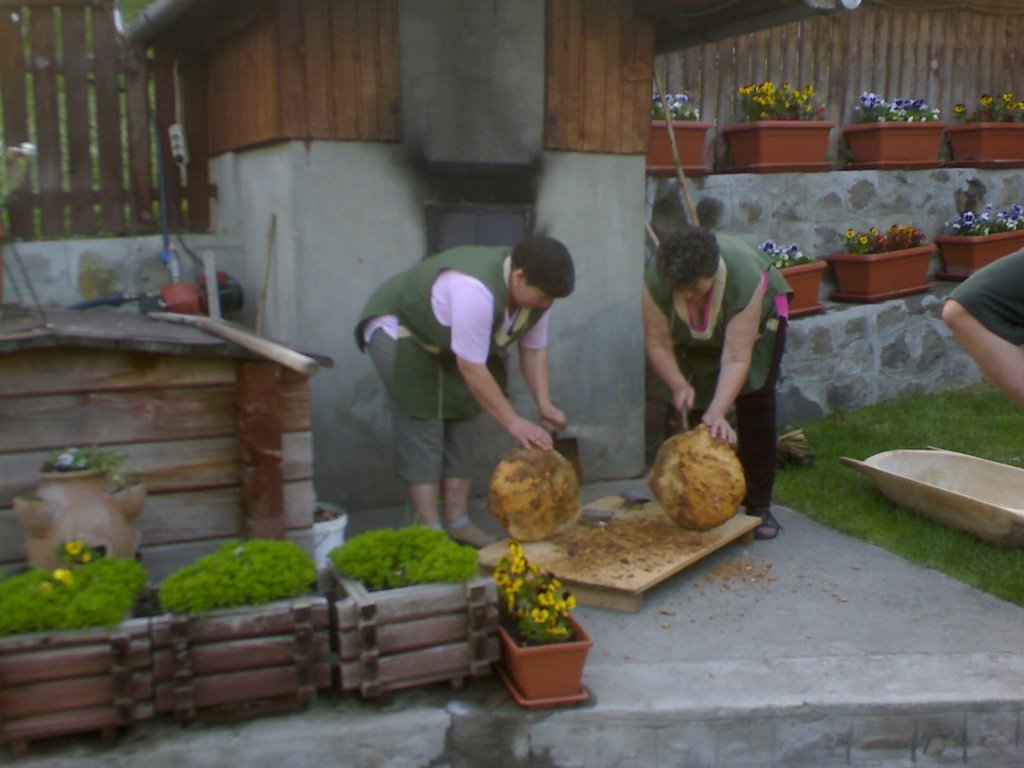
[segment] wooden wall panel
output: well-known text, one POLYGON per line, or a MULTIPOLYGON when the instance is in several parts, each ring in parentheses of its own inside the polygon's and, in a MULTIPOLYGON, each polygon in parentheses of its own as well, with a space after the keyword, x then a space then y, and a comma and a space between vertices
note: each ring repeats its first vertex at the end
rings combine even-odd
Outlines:
POLYGON ((623 0, 548 0, 547 10, 545 114, 546 118, 545 147, 549 149, 614 153, 637 153, 645 151, 648 139, 653 51, 653 29, 650 23, 635 19, 631 4, 623 0))
MULTIPOLYGON (((981 94, 1024 93, 1024 69, 1019 41, 1024 27, 1024 7, 1018 13, 988 13, 944 6, 938 9, 897 10, 878 0, 866 0, 857 11, 820 16, 747 35, 682 50, 656 60, 657 71, 669 73, 666 92, 687 92, 705 120, 715 124, 710 136, 718 170, 725 168, 725 144, 720 129, 739 120, 737 90, 742 85, 770 80, 798 84, 811 83, 826 107, 826 116, 838 125, 832 136, 831 154, 835 156, 843 125, 851 121, 862 91, 872 91, 887 99, 921 98, 941 111, 944 120, 952 123, 954 105, 965 102, 972 110, 981 94)), ((556 0, 560 4, 571 8, 572 0, 556 0)))

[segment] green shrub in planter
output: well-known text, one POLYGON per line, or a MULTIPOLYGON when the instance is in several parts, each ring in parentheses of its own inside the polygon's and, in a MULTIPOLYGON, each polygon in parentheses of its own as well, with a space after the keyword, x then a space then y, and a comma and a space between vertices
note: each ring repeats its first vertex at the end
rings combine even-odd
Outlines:
POLYGON ((164 609, 180 613, 203 613, 212 609, 262 604, 308 593, 316 580, 316 568, 313 560, 299 545, 287 540, 254 539, 243 542, 235 541, 227 542, 218 550, 179 570, 165 579, 159 589, 160 604, 164 609))
POLYGON ((361 582, 368 590, 380 590, 419 584, 442 582, 457 582, 473 578, 478 573, 476 549, 452 541, 444 531, 417 526, 411 526, 399 529, 383 529, 366 532, 353 537, 343 545, 331 551, 330 558, 338 573, 361 582))
POLYGON ((110 557, 97 559, 78 566, 53 570, 35 569, 0 581, 0 635, 45 630, 62 630, 115 625, 130 615, 132 606, 146 582, 148 574, 136 560, 110 557))

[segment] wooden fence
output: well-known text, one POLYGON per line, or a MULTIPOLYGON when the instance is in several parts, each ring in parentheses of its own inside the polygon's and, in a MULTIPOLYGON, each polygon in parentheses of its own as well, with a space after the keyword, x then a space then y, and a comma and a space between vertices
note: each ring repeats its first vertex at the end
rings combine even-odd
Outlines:
MULTIPOLYGON (((908 11, 891 8, 882 0, 866 0, 859 10, 820 17, 659 57, 655 64, 667 93, 686 92, 700 109, 701 118, 713 124, 715 161, 720 168, 726 148, 717 131, 729 123, 740 122, 738 91, 741 86, 769 81, 801 86, 811 84, 826 106, 826 118, 841 126, 849 122, 862 91, 871 91, 891 101, 896 98, 920 98, 941 110, 943 121, 953 122, 953 107, 960 102, 973 107, 984 92, 998 96, 1008 90, 1024 100, 1024 3, 1019 13, 985 13, 961 10, 908 11)), ((833 145, 841 132, 833 131, 833 145)))
MULTIPOLYGON (((159 166, 153 140, 153 93, 170 80, 139 51, 123 44, 114 25, 114 0, 0 0, 0 111, 4 144, 14 145, 29 141, 39 150, 29 182, 11 198, 7 213, 11 232, 18 239, 91 235, 113 236, 157 231, 159 224, 159 166)), ((164 166, 168 169, 169 224, 176 227, 182 225, 182 195, 166 141, 163 145, 164 166)), ((206 198, 191 214, 205 224, 206 198)))
MULTIPOLYGON (((172 62, 154 61, 123 45, 113 26, 113 0, 0 0, 0 135, 8 145, 33 141, 40 150, 30 184, 12 199, 7 210, 11 232, 20 239, 157 232, 159 225, 159 168, 152 127, 155 108, 162 137, 175 118, 175 92, 203 93, 192 69, 175 78, 172 62)), ((714 123, 712 149, 716 166, 721 167, 726 149, 716 130, 734 121, 739 86, 769 80, 813 85, 826 104, 826 116, 842 127, 865 89, 888 98, 923 98, 950 120, 955 103, 974 104, 982 93, 1000 94, 1009 90, 1024 98, 1024 8, 1018 13, 984 13, 945 7, 930 12, 893 9, 882 0, 866 0, 859 10, 832 14, 678 52, 655 61, 667 91, 690 93, 705 119, 714 123)), ((181 182, 165 141, 161 141, 169 228, 201 231, 208 228, 211 190, 206 175, 206 136, 189 136, 192 161, 187 185, 181 182)))

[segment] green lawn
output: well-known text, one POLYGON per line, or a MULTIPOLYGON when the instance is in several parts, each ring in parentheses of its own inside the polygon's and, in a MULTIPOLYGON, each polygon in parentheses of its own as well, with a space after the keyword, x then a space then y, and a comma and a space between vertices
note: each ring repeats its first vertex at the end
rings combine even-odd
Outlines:
POLYGON ((810 467, 785 467, 777 475, 774 500, 830 527, 879 546, 909 560, 937 570, 1008 601, 1024 605, 1024 549, 1002 549, 897 508, 877 490, 869 477, 839 463, 841 455, 861 460, 883 450, 940 447, 1024 468, 1024 414, 996 389, 985 385, 939 394, 913 396, 888 403, 830 416, 801 426, 810 440, 817 461, 810 467))

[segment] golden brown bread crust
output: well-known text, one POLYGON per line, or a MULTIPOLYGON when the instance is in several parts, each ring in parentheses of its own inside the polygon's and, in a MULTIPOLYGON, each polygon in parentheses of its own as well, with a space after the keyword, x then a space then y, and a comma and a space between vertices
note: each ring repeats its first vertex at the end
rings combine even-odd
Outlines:
POLYGON ((705 531, 722 524, 735 514, 742 502, 746 489, 742 467, 734 451, 725 441, 712 438, 707 425, 701 424, 693 430, 670 437, 659 449, 654 466, 648 480, 648 486, 668 516, 686 530, 705 531))
POLYGON ((542 540, 559 528, 577 519, 580 507, 578 478, 570 462, 555 451, 516 447, 507 452, 497 466, 491 478, 488 500, 488 509, 508 536, 524 542, 542 540))

